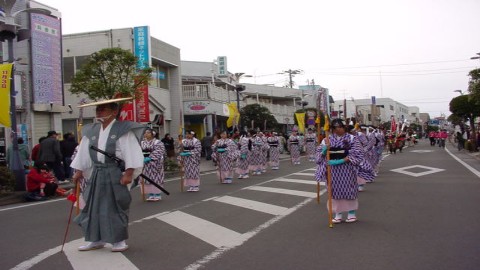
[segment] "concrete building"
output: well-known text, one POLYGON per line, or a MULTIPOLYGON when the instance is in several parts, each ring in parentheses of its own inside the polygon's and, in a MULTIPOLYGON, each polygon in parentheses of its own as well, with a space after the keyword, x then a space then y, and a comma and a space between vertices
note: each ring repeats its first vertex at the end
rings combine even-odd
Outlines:
POLYGON ((405 120, 410 123, 415 123, 419 122, 419 114, 420 116, 419 108, 415 106, 407 106, 390 98, 376 98, 374 99, 362 99, 340 100, 334 102, 332 110, 332 118, 340 117, 346 119, 350 119, 352 118, 357 119, 361 123, 369 125, 377 125, 381 123, 390 121, 393 116, 397 122, 404 122, 405 120))
MULTIPOLYGON (((61 113, 68 108, 64 105, 64 96, 62 80, 61 51, 61 13, 56 9, 34 1, 16 1, 10 11, 6 2, 4 7, 6 12, 12 15, 16 14, 13 21, 16 25, 17 37, 25 38, 19 41, 16 37, 13 42, 14 75, 15 105, 15 117, 17 125, 16 129, 17 137, 22 137, 27 144, 31 147, 36 144, 41 136, 46 136, 49 130, 61 131, 62 117, 61 113), (28 9, 38 9, 34 12, 40 12, 40 10, 49 11, 50 15, 37 13, 19 12, 28 9)), ((4 162, 5 145, 11 145, 12 129, 0 126, 0 163, 4 162)), ((9 61, 8 43, 3 41, 2 52, 2 61, 9 61)))
POLYGON ((85 97, 68 94, 74 74, 78 71, 89 55, 102 49, 117 47, 131 51, 140 59, 145 59, 146 63, 155 70, 144 95, 149 100, 145 107, 136 106, 137 112, 142 109, 146 111, 143 116, 137 115, 136 121, 151 126, 162 138, 166 132, 175 136, 180 133, 183 117, 182 111, 178 110, 183 101, 181 92, 180 49, 168 44, 149 35, 149 26, 137 27, 73 34, 63 36, 63 58, 65 93, 65 103, 69 108, 62 113, 62 126, 64 132, 75 132, 81 116, 84 123, 92 122, 94 117, 94 108, 87 107, 82 111, 77 107, 85 97), (139 44, 146 47, 139 49, 139 44))
POLYGON ((301 101, 307 101, 309 105, 304 107, 315 107, 315 95, 309 91, 291 88, 243 83, 239 83, 245 86, 245 90, 239 93, 237 102, 237 92, 234 90, 244 73, 232 73, 228 71, 228 67, 224 65, 224 73, 220 72, 221 67, 218 60, 213 62, 182 61, 183 104, 183 108, 185 116, 185 128, 194 130, 201 139, 206 132, 212 132, 215 128, 222 129, 226 129, 226 121, 229 115, 227 104, 232 102, 236 103, 241 108, 247 105, 254 104, 258 104, 269 109, 279 124, 283 125, 283 132, 294 126, 294 115, 295 111, 302 108, 301 101))

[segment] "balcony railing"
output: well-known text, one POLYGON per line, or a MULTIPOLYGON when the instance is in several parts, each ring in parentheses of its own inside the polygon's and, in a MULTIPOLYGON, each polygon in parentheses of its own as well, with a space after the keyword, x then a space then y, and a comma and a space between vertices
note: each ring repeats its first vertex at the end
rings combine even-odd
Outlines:
MULTIPOLYGON (((183 95, 183 101, 189 101, 210 100, 223 103, 236 102, 236 92, 227 90, 210 84, 199 84, 195 85, 182 85, 183 95)), ((268 103, 264 102, 259 102, 254 98, 246 98, 239 103, 241 107, 252 104, 258 104, 267 108, 275 117, 279 123, 284 123, 284 119, 288 118, 292 121, 295 110, 293 106, 277 104, 268 103)))
POLYGON ((182 85, 183 95, 183 101, 207 100, 212 100, 220 102, 227 102, 236 100, 235 93, 219 87, 217 87, 211 84, 199 84, 195 85, 182 85))

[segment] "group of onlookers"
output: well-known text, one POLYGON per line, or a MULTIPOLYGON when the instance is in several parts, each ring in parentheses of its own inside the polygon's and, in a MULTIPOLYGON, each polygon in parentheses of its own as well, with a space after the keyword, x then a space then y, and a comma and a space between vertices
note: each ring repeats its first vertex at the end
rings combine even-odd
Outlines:
MULTIPOLYGON (((57 139, 59 134, 55 131, 48 131, 47 136, 39 138, 39 143, 34 146, 31 151, 22 137, 17 138, 18 148, 21 163, 25 170, 26 176, 26 187, 28 200, 40 199, 57 194, 62 196, 68 194, 66 190, 59 188, 58 184, 67 183, 72 174, 70 164, 72 160, 72 156, 78 144, 73 134, 69 133, 64 134, 62 142, 57 139)), ((9 168, 13 168, 13 156, 14 150, 12 145, 7 150, 6 160, 9 168)))

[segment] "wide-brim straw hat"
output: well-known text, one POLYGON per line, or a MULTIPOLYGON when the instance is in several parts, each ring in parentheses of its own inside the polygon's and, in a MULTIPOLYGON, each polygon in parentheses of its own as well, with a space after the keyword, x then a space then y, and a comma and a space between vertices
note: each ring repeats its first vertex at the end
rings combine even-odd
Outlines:
POLYGON ((133 100, 133 97, 128 97, 124 98, 118 98, 105 100, 88 103, 77 106, 79 108, 87 107, 92 106, 96 106, 113 103, 119 103, 128 101, 133 100))

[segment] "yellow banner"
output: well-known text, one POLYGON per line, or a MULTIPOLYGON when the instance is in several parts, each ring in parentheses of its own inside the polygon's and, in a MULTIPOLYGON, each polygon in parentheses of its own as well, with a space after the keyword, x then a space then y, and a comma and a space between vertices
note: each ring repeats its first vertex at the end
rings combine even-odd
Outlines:
POLYGON ((228 107, 229 113, 229 117, 227 120, 227 128, 229 128, 233 126, 238 126, 239 121, 240 119, 240 115, 238 111, 237 106, 235 102, 232 102, 227 105, 228 107))
POLYGON ((298 123, 299 132, 301 133, 305 133, 305 113, 295 113, 296 118, 298 123))
POLYGON ((0 93, 0 124, 1 124, 7 127, 11 127, 10 104, 10 88, 11 76, 13 64, 0 64, 0 93))

